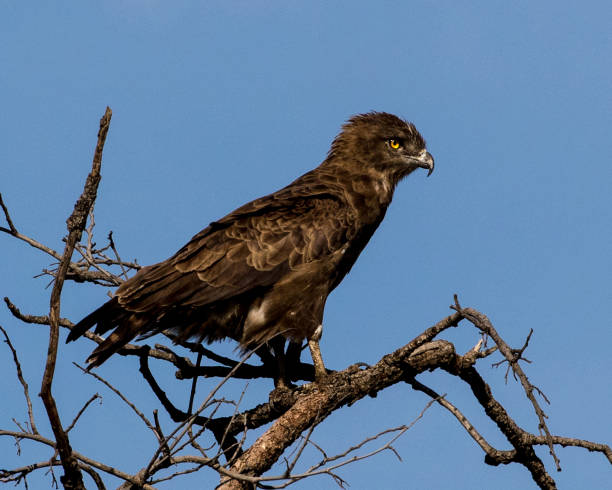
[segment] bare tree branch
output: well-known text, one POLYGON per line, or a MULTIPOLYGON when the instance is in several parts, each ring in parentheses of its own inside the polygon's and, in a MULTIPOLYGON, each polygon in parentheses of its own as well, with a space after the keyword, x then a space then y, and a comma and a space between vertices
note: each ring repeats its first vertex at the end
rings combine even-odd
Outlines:
POLYGON ((474 324, 478 328, 491 337, 511 366, 515 375, 519 378, 527 397, 533 406, 539 421, 539 429, 544 432, 549 441, 549 451, 554 460, 557 470, 561 472, 560 462, 554 450, 551 434, 544 419, 548 418, 533 395, 534 387, 530 382, 521 367, 518 361, 521 357, 523 352, 527 346, 531 335, 531 331, 523 348, 517 351, 510 348, 501 337, 493 326, 487 316, 471 308, 461 308, 455 295, 455 304, 453 308, 474 324))
MULTIPOLYGON (((439 365, 453 360, 454 350, 450 342, 436 341, 436 347, 428 349, 426 353, 417 349, 431 338, 443 330, 457 325, 461 318, 459 314, 454 314, 430 328, 407 345, 384 357, 375 366, 350 373, 342 372, 331 374, 324 384, 307 385, 303 387, 294 405, 277 419, 273 424, 232 466, 232 472, 248 476, 260 475, 269 469, 287 447, 299 437, 301 433, 313 425, 317 425, 331 413, 340 407, 354 402, 368 395, 373 396, 382 389, 404 379, 406 369, 422 371, 434 365, 439 365)), ((227 480, 218 488, 225 489, 244 488, 243 481, 227 480)))
MULTIPOLYGON (((47 315, 37 315, 23 314, 17 306, 12 303, 8 297, 4 297, 4 300, 10 312, 17 318, 26 323, 46 325, 50 325, 49 316, 47 315)), ((71 328, 74 324, 65 318, 60 318, 59 321, 60 326, 71 328)))
POLYGON ((487 456, 491 461, 495 461, 499 463, 509 463, 515 461, 516 451, 500 451, 491 446, 486 440, 470 422, 467 417, 443 396, 438 395, 435 391, 413 378, 408 381, 414 389, 425 393, 455 416, 459 422, 468 433, 483 450, 487 456))
POLYGON ((88 176, 84 190, 67 222, 69 233, 51 294, 49 318, 50 322, 49 345, 47 359, 40 392, 57 442, 57 448, 65 473, 61 479, 62 483, 66 489, 84 489, 81 471, 72 451, 67 433, 63 430, 55 401, 51 391, 55 368, 58 347, 60 316, 60 297, 64 281, 76 243, 80 240, 82 232, 85 226, 88 213, 96 197, 98 184, 100 180, 100 172, 103 149, 112 113, 108 107, 100 122, 100 129, 98 135, 98 141, 93 159, 92 170, 88 176))
MULTIPOLYGON (((144 485, 132 476, 115 468, 92 459, 73 450, 72 454, 76 459, 85 464, 104 472, 121 479, 136 485, 141 485, 144 490, 155 490, 154 488, 148 485, 144 485)), ((55 449, 56 445, 54 441, 39 435, 21 432, 10 431, 4 430, 0 430, 0 436, 7 436, 19 439, 29 439, 43 444, 55 449)), ((4 478, 6 476, 11 474, 15 471, 2 469, 0 472, 0 478, 4 478)))
POLYGON ((23 388, 24 394, 26 400, 28 416, 31 430, 33 434, 39 434, 38 430, 35 423, 31 399, 29 393, 29 389, 28 385, 23 376, 23 374, 16 350, 14 348, 7 333, 4 328, 1 325, 0 328, 5 338, 5 342, 9 347, 12 353, 14 362, 16 368, 17 374, 18 379, 23 388))
POLYGON ((4 227, 0 227, 0 231, 8 234, 27 243, 31 246, 44 252, 51 256, 57 260, 61 260, 61 255, 52 249, 40 243, 39 242, 24 235, 19 232, 13 223, 9 213, 8 209, 3 200, 1 193, 0 194, 0 205, 2 208, 9 227, 8 229, 4 227))
POLYGON ((103 378, 97 374, 84 368, 76 363, 73 363, 76 367, 86 374, 91 376, 101 382, 106 386, 124 401, 144 423, 148 429, 155 433, 155 429, 151 423, 145 415, 129 400, 117 389, 113 385, 103 378))
POLYGON ((101 399, 102 397, 97 393, 93 394, 90 398, 83 406, 79 411, 71 423, 66 429, 66 433, 70 432, 75 426, 81 416, 92 402, 97 399, 101 399))

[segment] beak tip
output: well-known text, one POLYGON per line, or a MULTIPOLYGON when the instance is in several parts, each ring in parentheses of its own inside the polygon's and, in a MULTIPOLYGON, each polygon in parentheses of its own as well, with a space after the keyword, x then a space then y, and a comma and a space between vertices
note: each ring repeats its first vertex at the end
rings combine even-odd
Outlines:
POLYGON ((435 165, 435 161, 433 157, 429 152, 425 151, 424 150, 424 155, 421 160, 422 164, 422 166, 428 170, 427 177, 428 177, 433 173, 435 165))

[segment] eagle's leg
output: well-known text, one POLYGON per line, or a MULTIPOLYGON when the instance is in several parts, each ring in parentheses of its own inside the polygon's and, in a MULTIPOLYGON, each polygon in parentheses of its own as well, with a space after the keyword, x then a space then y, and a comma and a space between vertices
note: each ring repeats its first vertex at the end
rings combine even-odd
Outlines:
POLYGON ((271 340, 270 343, 272 347, 277 366, 277 372, 274 381, 275 388, 290 388, 291 384, 287 372, 287 366, 284 346, 285 344, 285 340, 281 335, 271 340))
POLYGON ((312 336, 308 340, 308 344, 313 362, 315 373, 315 380, 318 382, 323 380, 327 375, 327 371, 324 364, 321 353, 319 345, 319 341, 321 337, 322 333, 322 325, 319 325, 312 336))
POLYGON ((320 350, 319 344, 318 340, 310 339, 309 338, 308 343, 313 362, 315 373, 315 380, 318 382, 323 380, 327 375, 327 371, 324 365, 320 350))
POLYGON ((287 380, 294 381, 300 379, 298 374, 297 374, 300 367, 300 359, 303 348, 302 342, 297 342, 289 340, 285 354, 285 367, 287 375, 287 380))

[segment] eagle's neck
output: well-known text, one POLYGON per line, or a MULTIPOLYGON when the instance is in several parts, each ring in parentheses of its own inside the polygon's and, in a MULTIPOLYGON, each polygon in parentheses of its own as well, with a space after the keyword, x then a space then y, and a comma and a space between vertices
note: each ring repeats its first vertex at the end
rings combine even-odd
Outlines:
POLYGON ((343 162, 326 161, 317 169, 320 173, 320 178, 326 182, 344 202, 358 213, 361 220, 364 224, 378 225, 384 216, 386 210, 392 199, 397 182, 390 174, 369 166, 365 166, 358 162, 351 164, 343 162))

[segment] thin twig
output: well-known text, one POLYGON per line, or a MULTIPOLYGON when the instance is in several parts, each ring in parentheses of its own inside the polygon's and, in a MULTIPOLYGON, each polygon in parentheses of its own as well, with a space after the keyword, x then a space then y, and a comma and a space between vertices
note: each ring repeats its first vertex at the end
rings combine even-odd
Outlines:
POLYGON ((16 366, 17 375, 18 379, 21 384, 23 388, 24 394, 26 401, 29 420, 32 433, 37 434, 39 433, 35 423, 31 398, 30 398, 28 385, 23 376, 23 374, 16 350, 14 348, 7 333, 4 328, 1 325, 0 328, 5 338, 5 342, 9 347, 12 353, 15 366, 16 366))
POLYGON ((125 402, 144 423, 151 431, 155 433, 155 427, 151 423, 147 417, 126 397, 116 388, 109 382, 94 372, 90 371, 85 368, 74 362, 72 363, 84 373, 93 377, 105 385, 125 402))
POLYGON ((262 487, 267 488, 285 488, 299 480, 322 474, 327 474, 331 476, 335 479, 339 477, 333 473, 336 469, 361 460, 369 458, 385 450, 389 450, 399 457, 393 447, 393 443, 420 420, 435 401, 436 400, 430 400, 420 413, 410 424, 382 431, 375 435, 367 438, 339 454, 326 458, 302 473, 287 475, 286 473, 282 475, 259 477, 254 477, 229 470, 218 468, 214 468, 232 479, 258 484, 262 487), (366 454, 353 456, 347 459, 342 459, 350 454, 360 449, 365 445, 391 432, 398 432, 392 438, 383 445, 371 451, 366 454), (261 486, 261 482, 287 480, 283 484, 272 486, 261 486), (339 461, 334 465, 326 467, 325 465, 334 461, 339 461))
POLYGON ((85 249, 80 245, 76 243, 76 249, 81 255, 88 265, 94 268, 100 272, 111 284, 116 285, 115 283, 118 282, 115 276, 101 267, 95 262, 97 262, 93 256, 91 256, 91 252, 87 248, 85 249))
POLYGON ((163 456, 158 463, 158 468, 168 467, 173 464, 171 460, 172 454, 171 456, 170 450, 167 444, 167 440, 164 435, 160 424, 157 410, 154 410, 153 413, 155 425, 155 430, 158 441, 162 446, 163 456))
POLYGON ((113 238, 113 233, 111 230, 108 235, 109 244, 115 255, 117 263, 118 263, 122 271, 122 274, 126 280, 128 278, 127 273, 127 272, 116 248, 113 238))
POLYGON ((13 235, 17 235, 18 234, 17 230, 14 225, 10 216, 8 209, 3 200, 2 194, 0 192, 0 206, 1 206, 5 216, 6 221, 9 226, 8 230, 4 228, 0 228, 0 230, 5 231, 13 235))
POLYGON ((93 394, 90 398, 83 406, 79 411, 71 423, 66 429, 66 433, 70 432, 74 427, 81 416, 92 402, 97 399, 101 399, 102 397, 97 393, 93 394))

